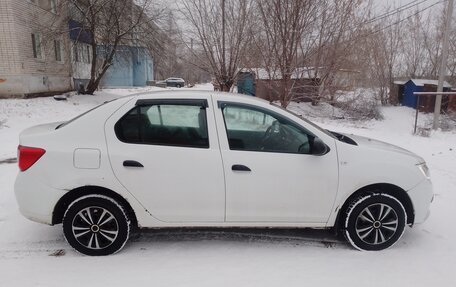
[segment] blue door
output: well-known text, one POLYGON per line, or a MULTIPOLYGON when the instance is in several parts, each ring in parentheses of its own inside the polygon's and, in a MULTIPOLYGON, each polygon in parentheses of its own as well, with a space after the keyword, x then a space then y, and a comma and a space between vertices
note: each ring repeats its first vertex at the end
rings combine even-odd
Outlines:
POLYGON ((247 95, 255 96, 255 86, 254 77, 253 73, 247 72, 240 72, 238 76, 237 86, 238 88, 238 93, 244 94, 247 95))

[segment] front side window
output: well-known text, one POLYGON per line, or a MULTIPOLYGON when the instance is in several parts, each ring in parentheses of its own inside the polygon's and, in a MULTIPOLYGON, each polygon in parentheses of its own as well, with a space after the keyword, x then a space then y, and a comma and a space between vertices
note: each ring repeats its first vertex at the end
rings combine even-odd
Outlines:
POLYGON ((277 114, 273 113, 257 108, 226 104, 222 106, 223 113, 229 144, 231 150, 238 150, 268 152, 296 153, 305 154, 309 154, 314 137, 308 133, 291 121, 277 114))
POLYGON ((200 105, 176 104, 158 104, 140 105, 131 110, 115 124, 115 129, 116 135, 122 142, 140 144, 151 144, 177 146, 204 148, 209 148, 208 131, 206 113, 205 107, 200 105))

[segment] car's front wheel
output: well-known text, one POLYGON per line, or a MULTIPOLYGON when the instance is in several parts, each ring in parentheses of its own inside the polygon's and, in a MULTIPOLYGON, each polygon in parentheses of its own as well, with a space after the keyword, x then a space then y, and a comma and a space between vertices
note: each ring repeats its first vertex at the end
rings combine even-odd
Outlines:
POLYGON ((107 255, 115 253, 121 250, 129 238, 130 232, 130 220, 123 207, 114 200, 106 196, 100 195, 88 195, 75 200, 68 208, 63 219, 63 229, 65 237, 69 244, 79 252, 86 255, 95 256, 107 255))
POLYGON ((347 210, 345 223, 344 225, 346 238, 354 247, 360 250, 371 250, 373 251, 386 249, 398 241, 403 234, 407 220, 406 212, 401 202, 394 197, 387 194, 376 193, 358 197, 352 201, 347 210))

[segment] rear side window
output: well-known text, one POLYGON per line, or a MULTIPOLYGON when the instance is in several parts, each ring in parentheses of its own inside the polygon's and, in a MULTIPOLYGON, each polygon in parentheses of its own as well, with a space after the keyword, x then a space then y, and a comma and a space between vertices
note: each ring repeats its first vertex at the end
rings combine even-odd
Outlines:
POLYGON ((140 105, 131 110, 115 124, 115 131, 118 139, 126 143, 142 144, 163 145, 202 148, 208 148, 209 146, 206 110, 205 106, 184 104, 152 104, 150 105, 140 105))

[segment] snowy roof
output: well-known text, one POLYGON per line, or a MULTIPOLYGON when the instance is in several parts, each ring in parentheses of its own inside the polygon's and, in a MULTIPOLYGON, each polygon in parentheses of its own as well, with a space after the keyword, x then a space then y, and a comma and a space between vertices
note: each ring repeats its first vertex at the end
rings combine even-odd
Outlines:
MULTIPOLYGON (((280 71, 276 70, 268 70, 264 68, 244 68, 239 71, 242 72, 252 72, 256 74, 256 78, 261 80, 272 79, 277 80, 282 79, 282 75, 280 71)), ((315 78, 316 74, 316 70, 314 68, 304 67, 298 67, 300 68, 295 68, 291 76, 292 79, 311 79, 315 78)))
POLYGON ((401 80, 397 80, 392 83, 399 85, 403 85, 408 81, 401 80))
MULTIPOLYGON (((437 86, 438 85, 438 81, 437 80, 421 79, 411 79, 411 80, 416 86, 433 85, 437 86)), ((444 81, 443 86, 447 88, 450 88, 451 86, 448 82, 444 81)))

